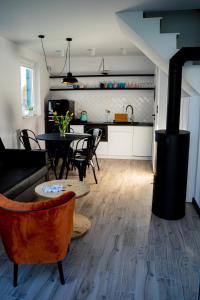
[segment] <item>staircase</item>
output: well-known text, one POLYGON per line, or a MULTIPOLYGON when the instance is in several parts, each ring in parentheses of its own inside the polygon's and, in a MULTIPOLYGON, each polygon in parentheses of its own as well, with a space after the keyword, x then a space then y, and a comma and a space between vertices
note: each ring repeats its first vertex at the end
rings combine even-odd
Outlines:
MULTIPOLYGON (((130 41, 140 49, 151 61, 163 71, 168 75, 168 67, 169 59, 178 51, 177 46, 177 38, 179 37, 179 33, 161 33, 160 28, 162 17, 144 17, 144 13, 141 11, 123 11, 117 13, 117 17, 118 23, 122 31, 130 41)), ((184 91, 190 96, 200 94, 200 89, 199 91, 194 88, 192 83, 185 80, 183 75, 183 82, 182 86, 184 91)))
MULTIPOLYGON (((122 11, 117 13, 117 20, 121 30, 127 38, 147 56, 156 66, 156 104, 158 111, 155 122, 155 127, 163 129, 166 123, 167 97, 167 82, 169 59, 178 51, 177 42, 178 40, 179 46, 195 46, 190 43, 183 45, 184 39, 179 36, 184 33, 182 27, 179 33, 177 25, 176 23, 176 27, 170 28, 170 33, 165 32, 167 27, 169 29, 170 21, 166 27, 167 22, 160 16, 165 15, 166 12, 160 12, 155 14, 149 13, 145 13, 145 17, 143 11, 122 11), (162 29, 164 28, 161 33, 161 20, 162 22, 162 29), (177 29, 175 33, 171 31, 177 29)), ((200 86, 199 82, 200 74, 200 66, 190 64, 186 64, 183 69, 182 89, 187 97, 182 98, 182 109, 181 118, 186 120, 184 127, 180 121, 180 127, 190 131, 190 147, 188 173, 187 194, 187 201, 190 203, 195 196, 200 206, 200 188, 195 184, 200 182, 200 173, 197 169, 197 163, 200 163, 200 142, 199 138, 200 118, 200 86)), ((198 43, 198 34, 196 41, 198 43)))

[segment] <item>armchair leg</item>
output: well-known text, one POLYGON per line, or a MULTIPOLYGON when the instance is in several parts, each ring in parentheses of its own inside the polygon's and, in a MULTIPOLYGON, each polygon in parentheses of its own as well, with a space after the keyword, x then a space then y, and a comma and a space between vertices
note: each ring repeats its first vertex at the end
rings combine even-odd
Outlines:
POLYGON ((57 262, 58 268, 60 279, 61 284, 64 285, 65 283, 64 275, 63 272, 62 261, 58 261, 60 262, 57 262))
POLYGON ((17 287, 18 272, 18 264, 15 264, 14 262, 14 268, 13 272, 14 270, 13 275, 13 286, 16 287, 17 287))

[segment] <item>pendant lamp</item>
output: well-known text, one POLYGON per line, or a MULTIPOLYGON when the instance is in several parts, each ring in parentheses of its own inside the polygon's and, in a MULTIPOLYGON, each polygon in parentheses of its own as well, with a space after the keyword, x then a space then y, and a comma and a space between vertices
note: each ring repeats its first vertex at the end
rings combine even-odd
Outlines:
POLYGON ((61 72, 54 74, 53 74, 50 72, 51 68, 49 67, 47 62, 47 58, 44 47, 43 40, 46 37, 43 35, 39 35, 37 36, 41 39, 41 43, 43 52, 44 55, 47 72, 51 75, 62 75, 64 71, 65 67, 67 63, 68 54, 69 56, 68 65, 69 69, 69 73, 68 71, 67 76, 64 77, 62 83, 66 85, 78 85, 78 80, 74 77, 70 71, 70 43, 72 40, 72 38, 66 38, 66 40, 68 43, 66 51, 66 54, 64 64, 62 69, 61 72))
POLYGON ((69 67, 69 72, 68 72, 66 77, 63 78, 63 83, 66 85, 72 85, 76 84, 77 86, 78 81, 72 74, 70 71, 70 43, 72 40, 72 38, 67 38, 66 40, 68 41, 68 45, 69 59, 68 65, 69 67))

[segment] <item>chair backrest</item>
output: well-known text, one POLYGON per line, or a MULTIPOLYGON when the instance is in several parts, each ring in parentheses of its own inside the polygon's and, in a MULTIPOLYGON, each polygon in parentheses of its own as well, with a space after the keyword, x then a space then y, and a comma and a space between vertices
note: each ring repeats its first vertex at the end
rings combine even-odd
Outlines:
POLYGON ((28 129, 24 129, 20 131, 19 141, 20 139, 20 141, 23 145, 26 150, 31 151, 34 147, 34 149, 38 149, 41 150, 41 148, 39 143, 34 132, 32 130, 28 129))
POLYGON ((57 198, 35 202, 24 203, 11 200, 0 194, 0 231, 2 240, 6 251, 11 261, 18 264, 35 263, 48 263, 60 261, 65 257, 67 249, 71 239, 73 224, 73 217, 75 201, 75 196, 74 192, 67 192, 57 198))
POLYGON ((97 148, 101 139, 102 133, 103 132, 102 129, 98 128, 92 128, 88 130, 87 133, 92 134, 92 135, 94 139, 94 149, 92 150, 96 151, 97 148))
POLYGON ((95 140, 93 136, 88 137, 83 139, 80 139, 77 141, 76 148, 74 152, 75 157, 78 152, 79 154, 79 150, 83 150, 84 155, 86 159, 87 160, 91 160, 94 154, 94 144, 95 140))

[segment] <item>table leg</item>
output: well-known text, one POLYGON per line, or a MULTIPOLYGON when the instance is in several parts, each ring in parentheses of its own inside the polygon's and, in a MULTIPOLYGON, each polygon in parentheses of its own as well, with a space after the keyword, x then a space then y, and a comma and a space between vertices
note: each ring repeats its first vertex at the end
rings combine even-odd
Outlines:
POLYGON ((67 155, 66 157, 62 157, 62 163, 59 175, 59 179, 62 179, 63 177, 64 172, 66 165, 67 159, 67 155))
POLYGON ((91 227, 91 221, 86 217, 81 214, 74 214, 74 221, 73 226, 72 239, 75 239, 80 237, 84 235, 91 227))
POLYGON ((68 159, 69 153, 70 144, 71 142, 69 143, 65 143, 65 146, 63 150, 62 161, 62 163, 59 175, 59 179, 62 179, 64 174, 64 171, 66 167, 66 163, 68 159))

